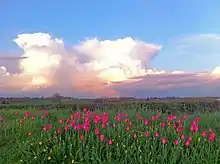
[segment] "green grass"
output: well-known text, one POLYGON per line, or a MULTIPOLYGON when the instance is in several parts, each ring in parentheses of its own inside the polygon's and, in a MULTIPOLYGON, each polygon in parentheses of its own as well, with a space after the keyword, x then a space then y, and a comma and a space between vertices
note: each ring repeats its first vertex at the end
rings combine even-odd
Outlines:
MULTIPOLYGON (((171 126, 161 127, 161 122, 167 120, 167 115, 153 111, 140 109, 133 110, 129 109, 120 109, 116 108, 108 110, 109 115, 108 126, 102 129, 102 124, 96 124, 92 122, 90 129, 87 133, 83 130, 77 131, 71 126, 68 131, 64 130, 68 123, 59 124, 61 118, 67 120, 74 112, 70 110, 57 111, 53 110, 49 111, 49 115, 42 119, 42 112, 32 108, 25 110, 32 113, 30 117, 26 118, 21 125, 20 120, 24 118, 25 112, 24 110, 1 110, 0 113, 5 120, 0 124, 0 163, 5 164, 23 163, 27 164, 50 163, 67 164, 72 163, 93 164, 120 164, 127 163, 136 164, 143 163, 164 164, 173 163, 177 164, 184 163, 199 163, 197 164, 205 163, 209 164, 216 163, 220 163, 220 150, 219 146, 220 142, 219 138, 220 132, 220 112, 210 113, 197 113, 190 115, 188 119, 183 124, 183 133, 187 137, 192 136, 193 139, 189 147, 185 147, 185 140, 180 140, 179 138, 180 134, 175 131, 171 126), (122 118, 120 123, 113 118, 118 115, 117 110, 121 113, 128 113, 129 119, 132 123, 130 131, 125 130, 129 123, 122 118), (214 142, 210 142, 206 137, 201 136, 201 132, 210 128, 211 127, 216 134, 216 138, 214 142), (201 119, 199 126, 199 132, 193 133, 189 131, 191 121, 199 116, 201 119), (151 120, 151 116, 159 114, 160 118, 154 121, 150 121, 147 127, 141 120, 136 117, 137 112, 145 119, 151 120), (52 128, 45 132, 42 130, 44 125, 52 124, 52 128), (101 134, 97 137, 94 132, 95 128, 99 128, 101 134), (167 143, 162 145, 161 140, 164 136, 167 140, 167 143), (179 145, 174 145, 173 140, 179 139, 179 145), (57 128, 62 128, 62 134, 57 134, 57 128), (105 135, 105 141, 100 141, 100 135, 105 135), (107 144, 110 139, 114 140, 112 145, 107 144), (159 133, 159 137, 155 137, 154 134, 157 130, 159 133), (151 134, 149 137, 144 136, 147 131, 151 134), (85 140, 80 140, 81 135, 85 136, 85 140), (137 138, 134 140, 134 134, 137 134, 137 138), (36 116, 32 121, 31 116, 36 116), (31 137, 27 134, 31 132, 31 137), (20 114, 15 115, 16 111, 20 114), (115 123, 116 127, 113 126, 115 123)), ((81 120, 73 119, 78 124, 82 124, 83 113, 81 110, 81 120)), ((183 113, 177 112, 178 118, 182 119, 183 113)), ((104 111, 94 111, 99 114, 103 114, 104 111)), ((172 124, 177 123, 177 120, 170 123, 172 124)))

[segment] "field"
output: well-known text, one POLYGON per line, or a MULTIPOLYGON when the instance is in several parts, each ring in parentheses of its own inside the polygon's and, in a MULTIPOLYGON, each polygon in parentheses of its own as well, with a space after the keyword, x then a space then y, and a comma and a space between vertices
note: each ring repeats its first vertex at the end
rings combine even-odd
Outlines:
POLYGON ((73 163, 78 164, 124 164, 140 164, 144 163, 159 164, 177 164, 184 163, 188 164, 193 163, 205 163, 209 164, 220 163, 220 118, 219 105, 215 102, 141 102, 110 104, 89 104, 88 102, 59 104, 50 102, 49 106, 43 103, 39 104, 24 104, 5 105, 1 106, 0 115, 0 163, 5 164, 23 163, 28 164, 48 163, 69 164, 73 163))

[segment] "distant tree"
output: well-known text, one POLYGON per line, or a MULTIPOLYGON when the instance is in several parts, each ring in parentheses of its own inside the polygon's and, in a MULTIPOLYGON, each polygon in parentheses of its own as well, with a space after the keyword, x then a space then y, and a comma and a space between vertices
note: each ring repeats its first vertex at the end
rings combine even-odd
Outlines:
POLYGON ((62 97, 59 93, 55 93, 52 95, 52 99, 56 100, 57 101, 61 104, 61 99, 62 101, 63 95, 62 97))

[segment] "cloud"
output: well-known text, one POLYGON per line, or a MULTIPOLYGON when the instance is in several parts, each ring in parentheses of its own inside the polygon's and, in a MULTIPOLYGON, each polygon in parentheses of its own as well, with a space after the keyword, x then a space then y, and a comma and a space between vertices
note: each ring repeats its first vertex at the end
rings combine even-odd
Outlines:
MULTIPOLYGON (((58 38, 54 38, 50 35, 45 33, 34 33, 32 34, 20 34, 13 40, 23 51, 21 55, 17 57, 0 57, 2 66, 0 69, 0 91, 6 95, 50 95, 57 91, 64 95, 91 97, 110 96, 135 96, 168 95, 177 96, 187 94, 185 90, 189 90, 189 95, 193 95, 197 93, 201 94, 201 90, 210 94, 217 94, 215 89, 220 87, 219 79, 220 73, 218 66, 213 72, 185 72, 182 70, 177 70, 170 72, 147 67, 163 48, 161 45, 149 44, 142 41, 136 40, 130 37, 113 40, 106 40, 102 41, 97 38, 89 39, 82 41, 70 48, 66 48, 63 40, 58 38), (7 65, 4 65, 5 61, 9 62, 13 59, 18 61, 17 73, 12 73, 8 70, 7 65), (192 90, 196 91, 193 94, 192 90)), ((209 36, 213 38, 218 36, 209 36)))

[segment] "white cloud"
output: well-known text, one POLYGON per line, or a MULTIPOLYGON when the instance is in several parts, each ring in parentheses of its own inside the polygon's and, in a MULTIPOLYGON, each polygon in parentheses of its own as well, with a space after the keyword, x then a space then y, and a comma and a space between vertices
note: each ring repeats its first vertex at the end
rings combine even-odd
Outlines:
MULTIPOLYGON (((158 52, 162 49, 162 45, 149 44, 129 37, 115 40, 100 40, 96 38, 84 40, 78 44, 73 45, 72 49, 66 49, 63 41, 58 38, 52 38, 49 34, 41 33, 34 33, 32 34, 20 34, 14 41, 23 51, 19 64, 20 72, 16 74, 9 74, 5 64, 0 69, 0 90, 6 94, 15 94, 23 93, 43 95, 53 94, 53 92, 59 92, 65 95, 90 96, 131 95, 133 96, 155 94, 163 95, 163 93, 178 95, 178 92, 182 93, 182 89, 189 90, 189 94, 194 95, 193 88, 197 88, 194 91, 200 94, 199 90, 203 90, 206 94, 208 88, 213 91, 209 94, 216 94, 216 88, 220 87, 219 76, 219 66, 211 72, 186 72, 182 70, 176 70, 172 72, 168 72, 164 70, 159 70, 155 68, 145 68, 157 56, 158 52)), ((188 40, 183 39, 182 43, 191 43, 205 37, 209 39, 214 37, 218 40, 218 35, 200 35, 202 36, 189 37, 188 40)), ((194 45, 186 46, 183 45, 178 48, 191 47, 194 45)))

